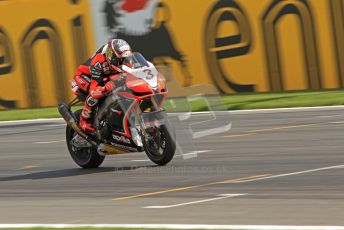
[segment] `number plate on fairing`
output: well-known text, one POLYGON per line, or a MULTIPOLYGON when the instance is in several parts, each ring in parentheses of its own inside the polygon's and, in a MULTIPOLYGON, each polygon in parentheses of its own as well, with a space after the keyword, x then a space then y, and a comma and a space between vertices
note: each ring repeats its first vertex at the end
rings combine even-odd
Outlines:
POLYGON ((145 66, 141 68, 137 69, 132 69, 126 66, 123 66, 122 69, 127 72, 133 75, 133 76, 143 80, 148 83, 151 88, 157 88, 158 86, 157 75, 158 77, 158 72, 157 70, 152 63, 148 62, 149 66, 150 67, 145 66))

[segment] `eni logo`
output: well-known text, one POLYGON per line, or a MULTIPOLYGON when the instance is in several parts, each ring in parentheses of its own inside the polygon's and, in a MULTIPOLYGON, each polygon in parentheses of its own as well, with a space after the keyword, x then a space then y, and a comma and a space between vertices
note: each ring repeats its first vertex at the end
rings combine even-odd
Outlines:
POLYGON ((221 63, 221 60, 227 59, 248 54, 251 50, 252 40, 251 28, 246 15, 237 3, 231 0, 220 0, 213 8, 211 11, 207 21, 205 33, 205 49, 209 73, 215 84, 223 93, 238 92, 254 92, 254 85, 245 85, 232 81, 228 73, 225 73, 224 69, 221 63), (221 23, 228 21, 237 24, 238 29, 238 33, 230 36, 218 38, 218 29, 221 23))
MULTIPOLYGON (((204 35, 205 39, 204 43, 209 75, 210 75, 214 83, 223 93, 244 92, 256 92, 256 83, 244 84, 240 82, 234 82, 229 70, 224 66, 233 58, 248 55, 253 51, 252 48, 254 43, 262 46, 263 50, 263 55, 256 58, 262 58, 265 63, 263 67, 266 71, 265 76, 267 77, 268 91, 275 92, 289 90, 286 84, 286 63, 283 63, 283 50, 280 44, 283 38, 280 36, 278 31, 284 30, 288 33, 284 23, 280 23, 285 16, 291 16, 298 19, 296 24, 299 32, 295 35, 300 38, 301 44, 301 49, 297 51, 302 63, 305 74, 301 74, 305 81, 304 89, 310 89, 314 90, 324 88, 324 82, 321 65, 325 65, 321 62, 320 53, 319 38, 316 30, 317 26, 314 11, 312 7, 313 1, 305 0, 271 0, 259 15, 259 29, 262 35, 254 39, 252 32, 251 23, 247 15, 237 0, 219 0, 213 7, 210 12, 207 20, 204 35), (222 25, 229 22, 236 25, 237 31, 231 34, 222 25), (226 36, 222 35, 227 32, 226 36)), ((327 16, 332 23, 333 37, 333 41, 329 45, 333 45, 336 58, 335 62, 337 70, 337 87, 344 87, 344 47, 343 43, 344 37, 343 29, 344 25, 343 21, 344 15, 344 2, 341 0, 328 0, 329 12, 327 16)), ((296 44, 291 44, 286 48, 291 49, 296 49, 296 44)), ((286 36, 296 36, 290 33, 286 36)), ((301 76, 293 76, 294 79, 301 76)), ((236 79, 241 76, 235 76, 236 79)))

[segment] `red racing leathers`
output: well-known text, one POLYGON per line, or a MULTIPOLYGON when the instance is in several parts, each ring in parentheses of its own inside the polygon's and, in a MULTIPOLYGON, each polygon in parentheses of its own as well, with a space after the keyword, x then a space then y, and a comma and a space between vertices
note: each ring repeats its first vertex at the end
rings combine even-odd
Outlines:
POLYGON ((83 101, 85 100, 85 96, 89 95, 88 94, 89 88, 91 81, 91 73, 89 67, 89 63, 85 62, 77 68, 76 72, 72 81, 72 92, 76 95, 83 101))
MULTIPOLYGON (((93 132, 94 130, 92 125, 93 111, 99 100, 104 96, 106 92, 112 91, 115 87, 112 81, 108 82, 110 75, 119 74, 120 69, 115 70, 111 68, 104 55, 103 52, 97 52, 90 60, 89 72, 91 76, 89 86, 88 96, 86 98, 85 102, 80 119, 80 127, 85 131, 89 131, 93 132)), ((83 73, 77 76, 80 76, 83 74, 87 75, 87 71, 85 67, 79 66, 78 70, 83 73)), ((85 86, 83 90, 87 88, 85 86)), ((77 77, 73 78, 76 79, 77 77)))

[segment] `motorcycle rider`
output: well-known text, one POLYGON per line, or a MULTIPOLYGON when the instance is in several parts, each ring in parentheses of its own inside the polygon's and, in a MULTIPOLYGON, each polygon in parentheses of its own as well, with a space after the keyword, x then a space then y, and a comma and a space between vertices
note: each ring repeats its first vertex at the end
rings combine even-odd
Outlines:
POLYGON ((88 94, 90 82, 91 82, 91 74, 89 66, 90 64, 91 58, 89 59, 78 67, 72 81, 71 82, 71 86, 73 94, 75 94, 81 101, 85 101, 86 98, 88 94))
POLYGON ((80 66, 78 68, 72 84, 72 89, 75 94, 80 89, 88 94, 85 101, 80 118, 80 127, 86 132, 94 133, 94 128, 92 124, 93 118, 93 111, 99 100, 100 99, 105 96, 106 92, 112 91, 116 86, 112 81, 109 81, 109 76, 123 72, 119 67, 123 64, 124 59, 132 55, 132 51, 130 45, 125 41, 121 39, 112 39, 105 45, 100 48, 90 59, 80 66), (87 68, 88 62, 89 64, 89 68, 87 68))

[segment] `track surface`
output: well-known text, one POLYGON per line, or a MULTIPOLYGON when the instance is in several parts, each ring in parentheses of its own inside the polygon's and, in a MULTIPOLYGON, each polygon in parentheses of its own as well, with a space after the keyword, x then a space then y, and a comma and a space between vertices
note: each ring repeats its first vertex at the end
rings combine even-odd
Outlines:
MULTIPOLYGON (((65 128, 62 121, 49 121, 0 124, 0 223, 66 223, 70 224, 87 223, 142 223, 188 224, 293 225, 344 225, 344 156, 343 151, 344 109, 330 109, 319 111, 305 111, 232 114, 233 128, 228 132, 195 139, 194 146, 199 150, 204 150, 197 157, 186 160, 179 155, 166 167, 155 167, 143 153, 107 157, 101 168, 92 170, 79 169, 71 160, 64 141, 65 128), (242 194, 239 196, 222 194, 242 194)), ((221 113, 216 116, 218 124, 226 125, 229 117, 227 113, 221 113)), ((179 134, 180 147, 188 150, 190 141, 179 134)), ((210 119, 207 114, 198 114, 191 118, 195 121, 210 119)), ((181 126, 176 124, 179 133, 181 126)), ((202 123, 203 128, 209 124, 202 123)))

